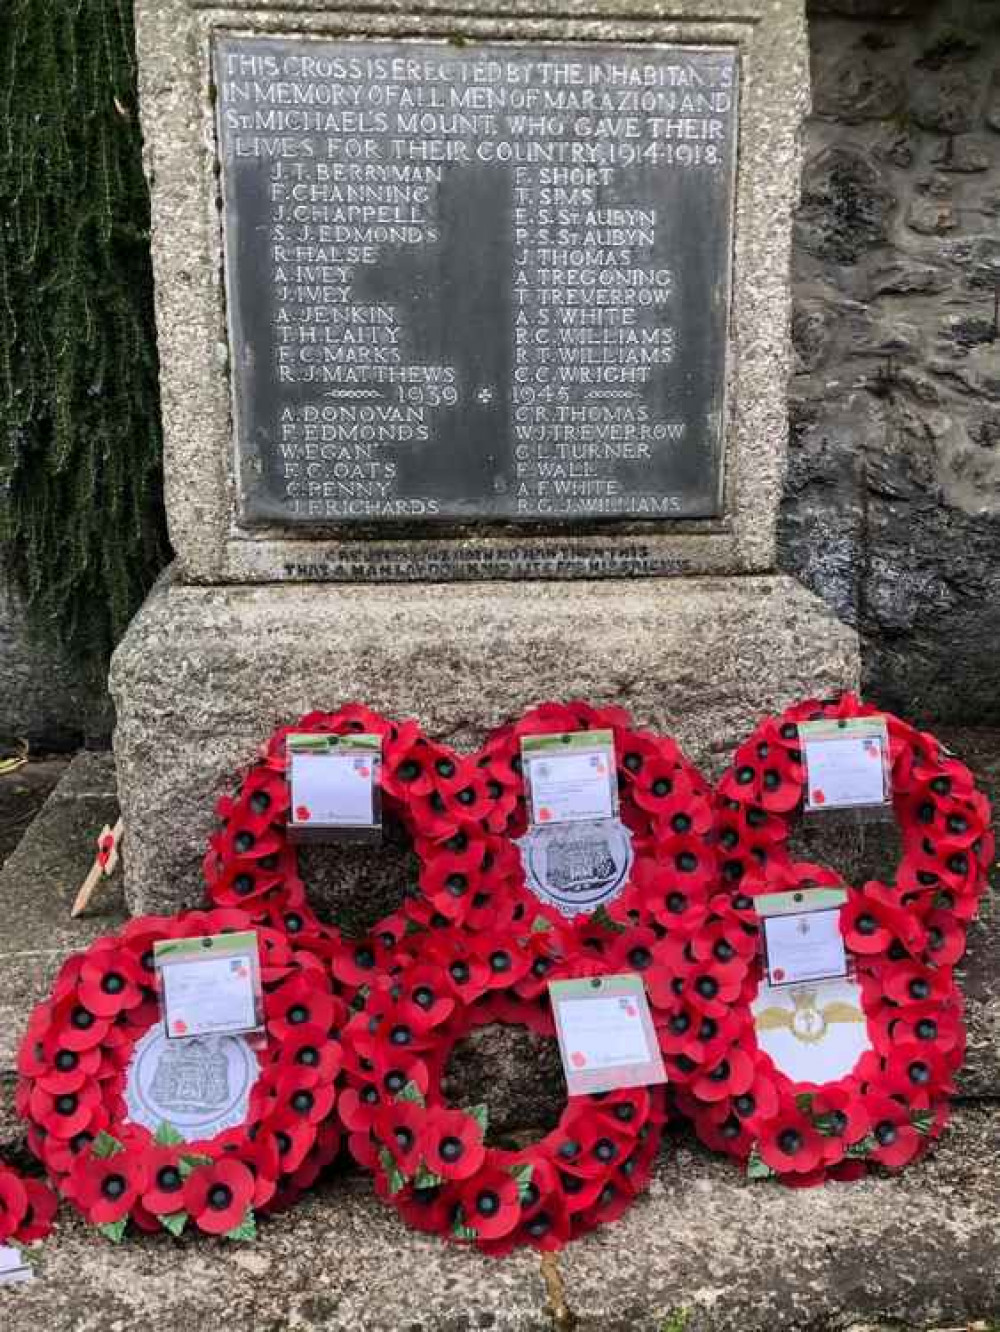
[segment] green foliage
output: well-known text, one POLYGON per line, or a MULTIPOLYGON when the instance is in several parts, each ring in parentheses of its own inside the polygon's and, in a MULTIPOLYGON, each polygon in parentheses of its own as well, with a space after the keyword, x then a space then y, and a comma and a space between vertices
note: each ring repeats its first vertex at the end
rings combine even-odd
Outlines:
POLYGON ((149 199, 141 167, 132 12, 129 0, 6 0, 0 34, 0 535, 7 572, 25 596, 33 623, 98 676, 123 629, 169 554, 162 505, 160 473, 161 443, 149 241, 149 199))
POLYGON ((661 1332, 685 1332, 689 1325, 691 1316, 690 1310, 680 1307, 670 1312, 662 1325, 661 1332))

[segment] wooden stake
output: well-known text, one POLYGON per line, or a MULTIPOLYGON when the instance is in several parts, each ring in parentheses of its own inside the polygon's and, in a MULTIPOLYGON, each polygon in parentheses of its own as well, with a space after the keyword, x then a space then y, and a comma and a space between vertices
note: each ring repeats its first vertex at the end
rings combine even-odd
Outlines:
POLYGON ((78 892, 70 912, 72 918, 78 917, 87 907, 101 879, 112 876, 119 862, 119 848, 123 830, 123 821, 120 817, 112 829, 106 824, 102 829, 97 839, 98 852, 93 864, 78 892))
POLYGON ((571 1332, 576 1327, 577 1319, 566 1303, 564 1286, 556 1253, 547 1251, 541 1258, 540 1265, 548 1296, 549 1308, 557 1332, 571 1332))

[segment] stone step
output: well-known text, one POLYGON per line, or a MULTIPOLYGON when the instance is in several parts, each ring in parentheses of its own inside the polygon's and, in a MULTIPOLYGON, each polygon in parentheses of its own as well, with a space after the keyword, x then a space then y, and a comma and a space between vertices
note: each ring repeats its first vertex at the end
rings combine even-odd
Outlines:
POLYGON ((748 1184, 731 1164, 671 1135, 665 1146, 650 1190, 623 1218, 563 1250, 556 1264, 569 1314, 559 1317, 536 1253, 522 1250, 501 1261, 407 1230, 359 1174, 336 1175, 284 1216, 262 1221, 257 1241, 246 1245, 207 1238, 135 1237, 115 1246, 64 1212, 57 1232, 42 1248, 36 1283, 0 1293, 0 1326, 44 1328, 46 1332, 170 1332, 225 1327, 228 1332, 324 1329, 334 1332, 561 1332, 783 1332, 842 1332, 849 1328, 962 1329, 1000 1317, 1000 1229, 996 1226, 997 1110, 965 1108, 932 1158, 903 1175, 796 1192, 772 1183, 748 1184))
MULTIPOLYGON (((500 1263, 407 1230, 359 1173, 337 1173, 288 1215, 263 1222, 258 1242, 246 1246, 208 1240, 136 1237, 117 1247, 87 1229, 64 1208, 56 1234, 42 1249, 36 1283, 0 1293, 0 1326, 37 1326, 51 1332, 200 1329, 224 1323, 227 1329, 325 1329, 376 1332, 468 1332, 488 1328, 504 1331, 661 1332, 685 1325, 689 1332, 808 1332, 885 1324, 956 1329, 1000 1316, 1000 1237, 995 1218, 1000 1110, 989 1104, 964 1104, 932 1158, 901 1176, 804 1191, 746 1182, 738 1168, 704 1151, 680 1129, 669 1133, 651 1189, 619 1222, 573 1245, 559 1257, 558 1270, 571 1318, 560 1318, 537 1254, 521 1252, 500 1263)), ((116 813, 113 765, 107 756, 87 754, 76 759, 0 875, 5 927, 0 947, 0 1061, 5 1083, 0 1143, 12 1144, 22 1135, 10 1112, 15 1048, 30 1006, 45 994, 64 955, 121 926, 125 911, 117 883, 103 884, 88 915, 73 922, 68 913, 75 891, 92 861, 94 836, 116 813)), ((965 1088, 982 1095, 1000 1089, 989 1023, 997 1021, 997 978, 986 965, 998 929, 994 915, 979 931, 966 982, 985 996, 970 1005, 975 1037, 965 1088)))

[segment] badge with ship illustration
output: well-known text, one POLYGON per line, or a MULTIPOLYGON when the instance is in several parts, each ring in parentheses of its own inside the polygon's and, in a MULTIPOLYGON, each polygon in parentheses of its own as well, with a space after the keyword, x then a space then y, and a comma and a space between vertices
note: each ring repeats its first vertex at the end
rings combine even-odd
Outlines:
POLYGON ((227 1129, 241 1125, 247 1118, 250 1092, 260 1072, 257 1056, 242 1036, 196 1037, 181 1041, 167 1040, 161 1023, 156 1025, 137 1043, 127 1071, 125 1094, 129 1120, 154 1132, 166 1122, 188 1141, 210 1138, 227 1129))
POLYGON ((631 833, 616 818, 532 828, 518 842, 527 885, 542 901, 555 907, 566 916, 592 911, 618 896, 628 881, 634 858, 631 833))
POLYGON ((792 1081, 823 1083, 838 1079, 849 1073, 863 1054, 871 1048, 859 985, 846 979, 807 986, 774 987, 762 982, 752 1006, 758 1045, 792 1081))

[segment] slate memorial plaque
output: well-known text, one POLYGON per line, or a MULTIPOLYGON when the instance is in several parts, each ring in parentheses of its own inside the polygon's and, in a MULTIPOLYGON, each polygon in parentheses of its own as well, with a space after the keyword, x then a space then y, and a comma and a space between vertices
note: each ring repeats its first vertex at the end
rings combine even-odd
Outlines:
POLYGON ((227 37, 217 37, 214 54, 235 427, 238 518, 245 525, 312 527, 636 523, 719 516, 722 510, 726 364, 738 102, 737 51, 729 46, 495 45, 227 37))

